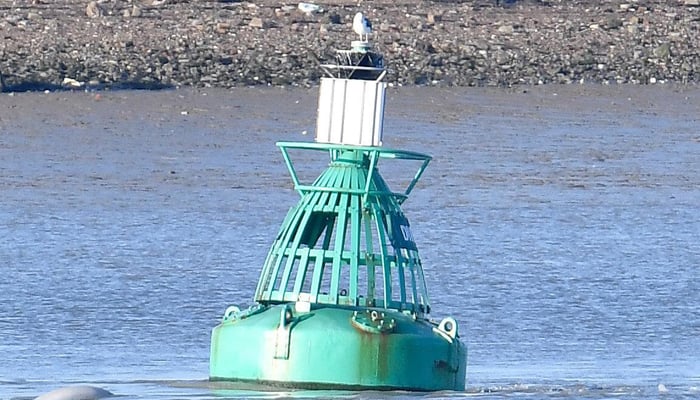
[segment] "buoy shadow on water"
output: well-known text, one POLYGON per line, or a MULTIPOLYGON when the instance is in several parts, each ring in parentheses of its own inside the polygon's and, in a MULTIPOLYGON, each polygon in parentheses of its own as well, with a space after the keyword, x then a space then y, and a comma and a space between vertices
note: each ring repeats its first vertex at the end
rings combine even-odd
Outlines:
POLYGON ((279 399, 292 398, 297 399, 308 398, 312 399, 327 398, 335 398, 340 399, 357 398, 361 392, 334 390, 309 390, 284 388, 277 386, 254 383, 227 381, 213 381, 205 380, 203 381, 186 381, 168 382, 169 386, 185 388, 197 388, 207 390, 218 399, 279 399))
POLYGON ((163 382, 163 384, 173 387, 205 390, 217 400, 250 399, 389 399, 394 400, 424 398, 428 399, 443 398, 458 398, 475 395, 467 392, 451 391, 423 392, 399 391, 378 391, 368 390, 362 391, 340 390, 317 390, 284 388, 277 386, 243 382, 198 380, 196 381, 177 381, 163 382))

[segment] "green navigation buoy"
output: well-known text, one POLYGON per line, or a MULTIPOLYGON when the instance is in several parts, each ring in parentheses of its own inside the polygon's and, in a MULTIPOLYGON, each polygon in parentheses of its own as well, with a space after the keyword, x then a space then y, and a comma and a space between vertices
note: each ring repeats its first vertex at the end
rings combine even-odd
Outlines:
POLYGON ((464 389, 466 377, 466 348, 460 340, 456 321, 449 316, 436 323, 428 318, 431 311, 420 257, 408 221, 401 208, 431 160, 430 156, 415 152, 381 148, 385 84, 382 80, 385 73, 382 56, 372 51, 368 41, 354 42, 351 51, 337 51, 336 64, 321 65, 328 76, 321 80, 316 138, 316 143, 280 142, 279 146, 301 199, 288 213, 266 258, 255 293, 255 305, 243 310, 233 306, 227 309, 221 323, 213 329, 211 342, 210 379, 248 382, 307 389, 398 390, 432 391, 464 389), (289 151, 322 151, 330 154, 330 164, 312 184, 300 182, 289 151), (392 191, 379 173, 379 160, 413 160, 419 167, 407 187, 399 192, 392 191))

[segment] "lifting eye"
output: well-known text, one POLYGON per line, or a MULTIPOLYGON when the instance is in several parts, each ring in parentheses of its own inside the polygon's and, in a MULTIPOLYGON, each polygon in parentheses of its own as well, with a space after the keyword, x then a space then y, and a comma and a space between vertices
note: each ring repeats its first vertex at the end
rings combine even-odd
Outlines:
POLYGON ((438 329, 443 332, 449 336, 453 339, 456 338, 458 331, 458 327, 456 322, 454 318, 450 317, 447 317, 442 320, 438 326, 438 329))
POLYGON ((280 319, 280 327, 284 327, 288 325, 293 319, 294 318, 291 306, 292 305, 286 304, 284 308, 282 309, 280 319))

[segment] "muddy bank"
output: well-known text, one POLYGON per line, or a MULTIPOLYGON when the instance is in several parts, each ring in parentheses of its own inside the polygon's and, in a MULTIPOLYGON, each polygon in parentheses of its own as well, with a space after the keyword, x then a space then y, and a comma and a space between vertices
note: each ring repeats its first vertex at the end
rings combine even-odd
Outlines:
POLYGON ((358 3, 344 0, 316 2, 322 9, 318 12, 301 12, 297 2, 280 3, 267 0, 248 2, 177 0, 104 0, 100 1, 68 0, 59 4, 46 0, 12 0, 0 5, 0 70, 5 90, 68 87, 140 87, 151 88, 188 86, 209 87, 315 85, 320 77, 317 61, 329 58, 334 49, 346 48, 355 37, 350 27, 353 14, 362 10, 373 22, 374 33, 372 38, 378 50, 384 53, 390 67, 388 82, 403 85, 474 86, 505 86, 556 83, 697 83, 700 79, 700 8, 697 0, 643 0, 575 1, 551 0, 434 2, 416 1, 358 3))

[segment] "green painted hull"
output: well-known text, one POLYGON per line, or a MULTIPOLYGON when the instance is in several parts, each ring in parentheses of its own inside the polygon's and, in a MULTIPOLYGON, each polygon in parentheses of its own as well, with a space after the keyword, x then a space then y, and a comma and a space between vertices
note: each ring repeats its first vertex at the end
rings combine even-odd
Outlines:
POLYGON ((404 313, 380 310, 382 317, 391 323, 381 329, 353 322, 356 309, 362 315, 365 309, 324 306, 315 306, 306 312, 296 312, 291 304, 279 304, 257 310, 239 318, 226 319, 213 330, 211 346, 210 379, 255 382, 287 387, 316 389, 391 390, 431 391, 464 389, 466 376, 466 349, 457 336, 453 338, 435 325, 425 320, 417 319, 404 313))

